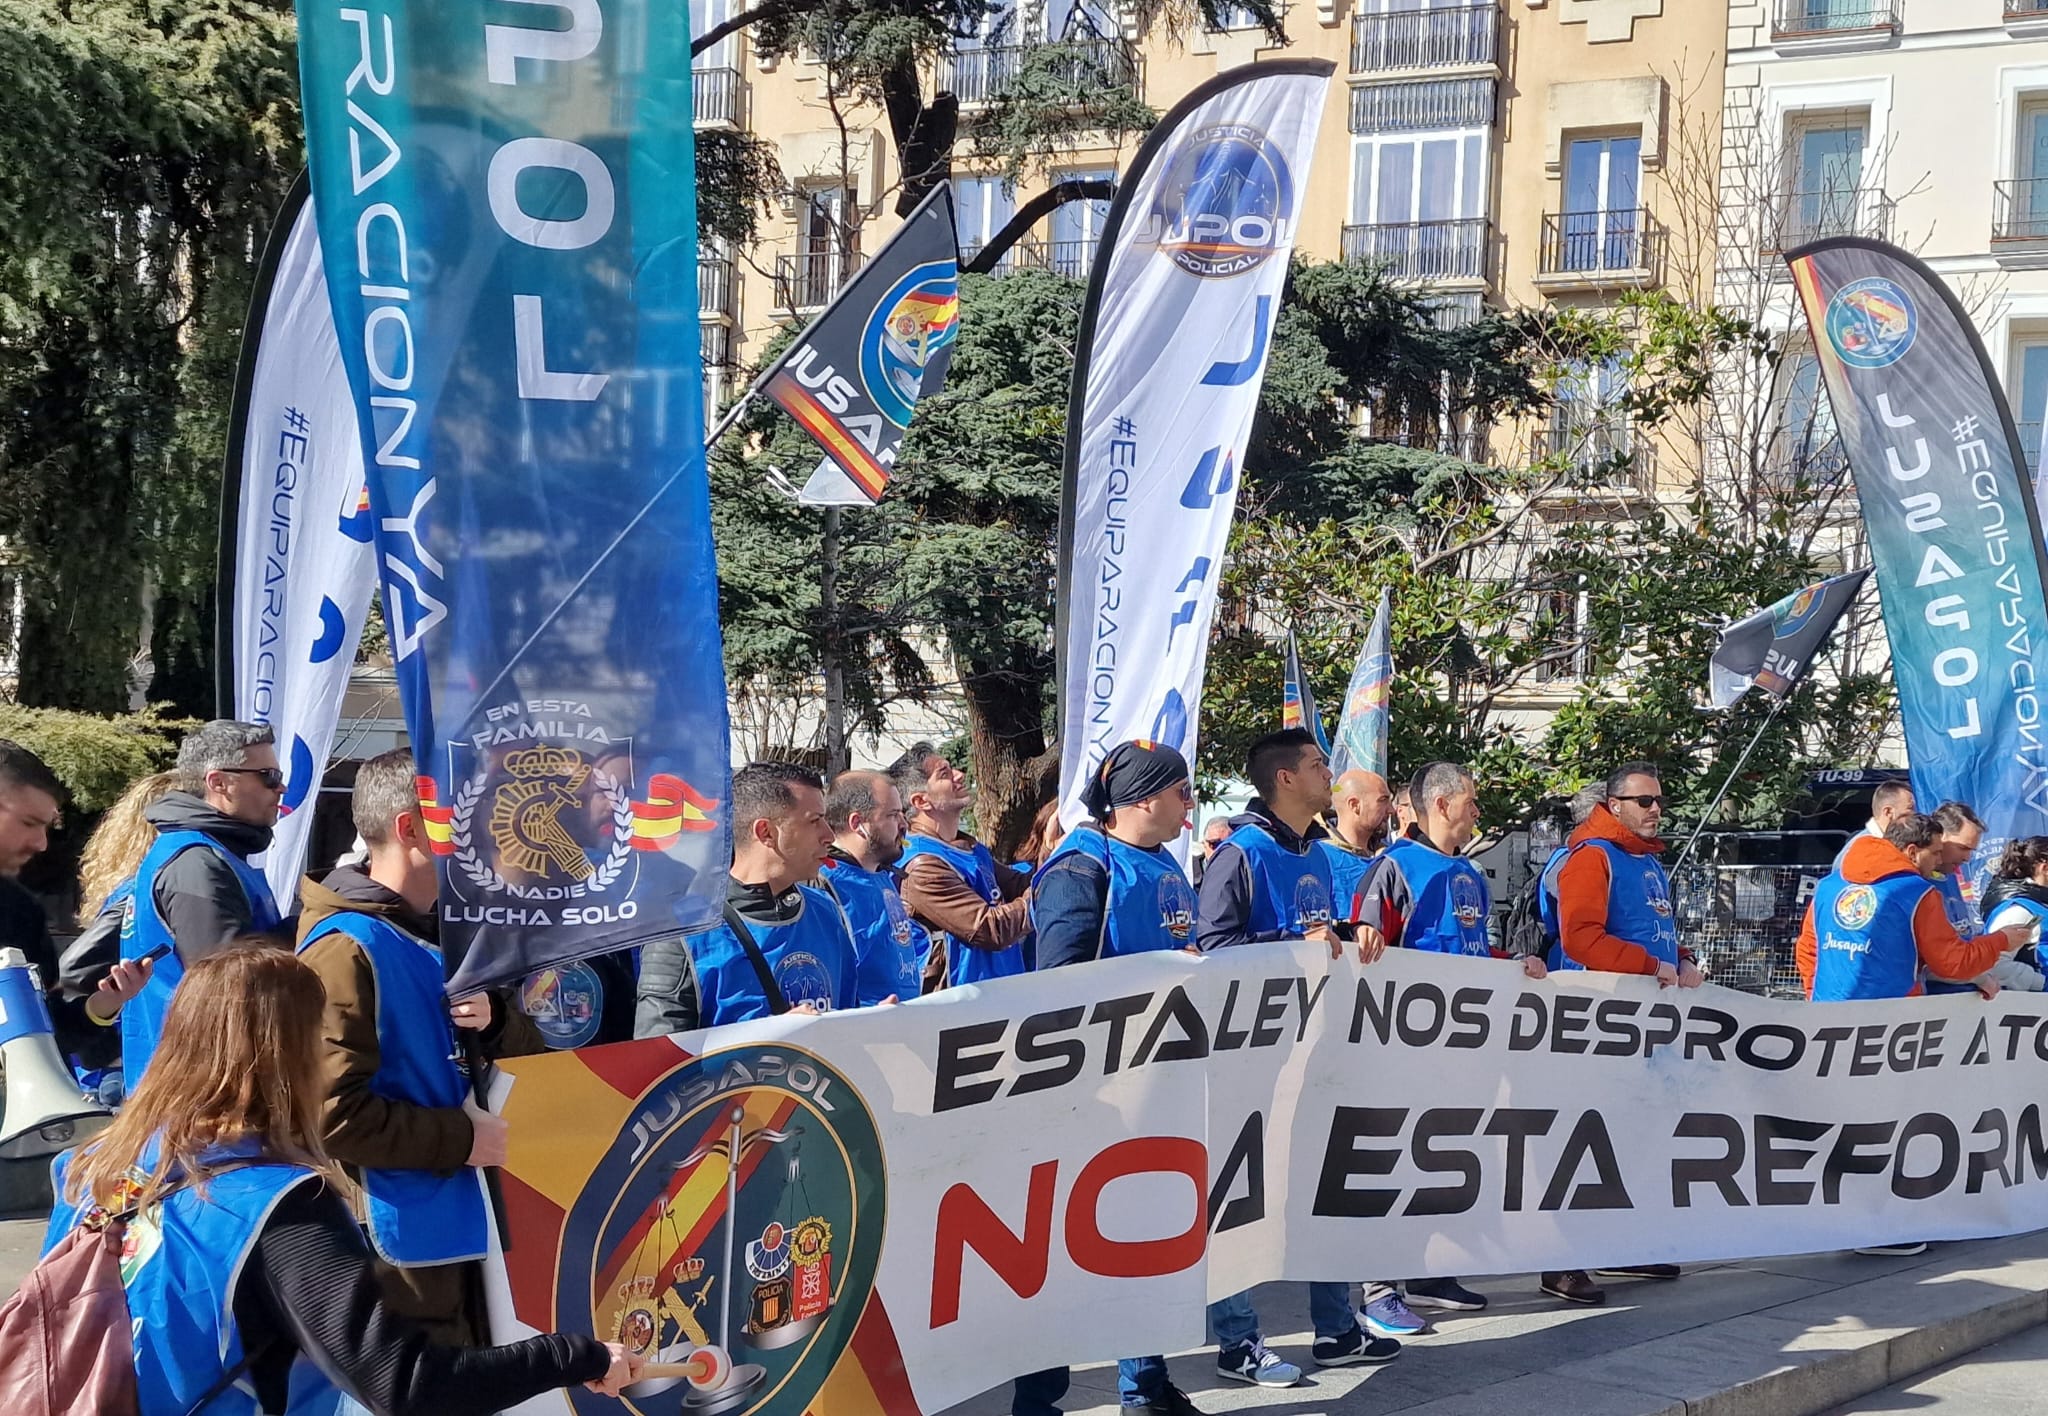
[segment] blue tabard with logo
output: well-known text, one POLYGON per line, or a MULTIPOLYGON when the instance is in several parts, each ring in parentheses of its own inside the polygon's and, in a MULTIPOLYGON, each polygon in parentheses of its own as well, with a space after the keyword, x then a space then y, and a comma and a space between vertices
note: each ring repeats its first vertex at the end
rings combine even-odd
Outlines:
POLYGON ((1245 928, 1252 933, 1277 933, 1297 938, 1332 921, 1334 897, 1329 854, 1312 840, 1301 853, 1283 847, 1267 829, 1249 822, 1233 831, 1226 841, 1244 853, 1251 879, 1250 915, 1245 928))
MULTIPOLYGON (((455 1062, 456 1042, 445 999, 442 951, 387 922, 362 913, 342 911, 323 918, 298 946, 301 954, 318 939, 340 932, 357 943, 370 963, 375 982, 375 1019, 380 1063, 368 1086, 375 1095, 423 1108, 461 1109, 470 1087, 455 1062)), ((418 1267, 482 1259, 487 1254, 489 1217, 480 1171, 465 1165, 449 1175, 426 1170, 365 1168, 361 1173, 367 1230, 376 1252, 396 1267, 418 1267)))
MULTIPOLYGON (((799 884, 803 908, 796 919, 772 926, 745 920, 788 1007, 809 1003, 821 1012, 856 1007, 854 944, 838 902, 822 889, 799 884)), ((725 923, 687 938, 696 977, 702 1027, 720 1026, 772 1016, 773 1011, 751 960, 729 925, 725 923)))
MULTIPOLYGON (((235 1287, 253 1245, 279 1200, 315 1172, 292 1164, 261 1163, 225 1171, 208 1179, 203 1197, 193 1188, 175 1190, 151 1211, 130 1221, 127 1238, 134 1254, 123 1258, 120 1274, 134 1326, 132 1345, 140 1409, 145 1416, 188 1412, 245 1354, 233 1313, 235 1287)), ((339 1411, 342 1395, 303 1353, 290 1368, 288 1416, 323 1416, 339 1411)), ((76 1205, 62 1197, 72 1151, 63 1153, 53 1165, 57 1198, 43 1248, 46 1253, 94 1207, 89 1198, 76 1205)), ((207 1404, 204 1416, 257 1416, 258 1404, 247 1376, 207 1404)), ((152 1164, 154 1146, 142 1162, 152 1164)))
POLYGON ((1537 909, 1539 923, 1546 939, 1554 944, 1561 936, 1559 877, 1571 851, 1568 846, 1559 846, 1552 851, 1539 874, 1537 909))
POLYGON ((828 860, 824 879, 839 900, 852 933, 856 960, 855 996, 859 1006, 877 1005, 892 995, 907 1002, 921 993, 924 933, 909 917, 893 879, 887 872, 875 872, 844 861, 828 860))
POLYGON ((1478 957, 1491 957, 1486 921, 1490 908, 1489 888, 1481 871, 1466 858, 1449 855, 1419 841, 1404 837, 1389 848, 1388 856, 1402 872, 1412 895, 1400 942, 1404 947, 1478 957))
MULTIPOLYGON (((1679 964, 1679 941, 1668 878, 1660 862, 1650 855, 1637 855, 1608 840, 1593 838, 1572 849, 1598 848, 1607 856, 1610 875, 1606 928, 1608 934, 1638 945, 1655 958, 1676 968, 1679 964)), ((1550 950, 1548 964, 1552 970, 1580 970, 1585 967, 1568 956, 1561 942, 1550 950)))
POLYGON ((1319 839, 1312 847, 1327 858, 1331 876, 1334 917, 1346 921, 1355 920, 1357 913, 1356 907, 1358 892, 1379 857, 1361 854, 1331 840, 1319 839))
MULTIPOLYGON (((274 930, 282 920, 264 875, 200 831, 161 832, 138 868, 121 934, 121 959, 134 961, 158 946, 174 943, 155 902, 155 878, 176 856, 190 849, 210 850, 230 865, 248 901, 251 931, 274 930)), ((124 1078, 128 1093, 132 1095, 157 1045, 172 995, 185 969, 175 948, 156 962, 149 983, 121 1009, 124 1078)))
MULTIPOLYGON (((1958 935, 1965 940, 1981 936, 1984 932, 1976 909, 1964 895, 1959 874, 1950 873, 1935 882, 1935 889, 1941 898, 1946 916, 1958 935)), ((1959 994, 1976 992, 1975 985, 1967 981, 1943 980, 1923 972, 1923 987, 1928 994, 1959 994)))
MULTIPOLYGON (((1030 964, 1024 940, 1000 950, 978 949, 945 933, 934 933, 933 944, 946 950, 946 986, 981 983, 1028 972, 1030 964)), ((994 859, 986 847, 977 842, 968 851, 925 834, 911 834, 905 839, 904 865, 922 855, 942 861, 992 906, 1002 900, 994 859)))
POLYGON ((1193 943, 1196 902, 1194 892, 1176 859, 1164 849, 1149 850, 1119 840, 1094 827, 1085 826, 1070 832, 1046 862, 1046 868, 1067 854, 1084 854, 1106 868, 1109 886, 1098 959, 1183 948, 1193 943))
POLYGON ((1822 879, 1812 904, 1816 937, 1816 966, 1812 1000, 1817 1002, 1908 997, 1919 980, 1920 967, 1912 920, 1919 903, 1934 886, 1917 872, 1902 870, 1870 884, 1850 883, 1839 872, 1822 879))

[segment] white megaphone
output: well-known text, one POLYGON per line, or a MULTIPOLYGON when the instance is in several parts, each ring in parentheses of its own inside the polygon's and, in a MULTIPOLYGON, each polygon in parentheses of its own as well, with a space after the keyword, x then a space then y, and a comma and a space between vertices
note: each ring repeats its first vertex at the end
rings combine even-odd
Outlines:
POLYGON ((30 1159, 55 1154, 104 1129, 112 1119, 107 1108, 85 1096, 58 1048, 53 1027, 36 973, 21 949, 0 948, 0 1088, 0 1161, 30 1159))

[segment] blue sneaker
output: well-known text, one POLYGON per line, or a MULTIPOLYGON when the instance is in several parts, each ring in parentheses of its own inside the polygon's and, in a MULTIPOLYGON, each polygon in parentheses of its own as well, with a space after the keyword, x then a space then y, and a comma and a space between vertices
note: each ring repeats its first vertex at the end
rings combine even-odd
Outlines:
POLYGON ((1303 1374, 1299 1367, 1280 1358, 1256 1339, 1250 1342, 1219 1349, 1217 1363, 1218 1375, 1262 1387, 1277 1388, 1292 1387, 1301 1381, 1303 1374))
POLYGON ((1368 1302, 1360 1313, 1360 1321, 1367 1331, 1379 1337, 1399 1339, 1413 1338, 1428 1333, 1428 1323, 1411 1310, 1398 1293, 1390 1293, 1368 1302))

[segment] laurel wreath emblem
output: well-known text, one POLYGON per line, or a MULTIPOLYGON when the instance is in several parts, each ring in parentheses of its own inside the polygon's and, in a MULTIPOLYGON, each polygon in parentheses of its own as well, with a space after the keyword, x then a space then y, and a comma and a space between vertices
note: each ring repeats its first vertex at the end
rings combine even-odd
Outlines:
MULTIPOLYGON (((476 851, 471 828, 474 813, 488 786, 488 768, 480 766, 476 774, 465 781, 457 794, 451 812, 451 831, 456 848, 453 859, 473 884, 486 891, 512 894, 513 888, 476 851)), ((596 867, 587 886, 590 894, 600 894, 617 881, 632 857, 633 821, 630 798, 617 779, 594 765, 591 770, 591 782, 610 804, 614 841, 603 862, 596 867)))

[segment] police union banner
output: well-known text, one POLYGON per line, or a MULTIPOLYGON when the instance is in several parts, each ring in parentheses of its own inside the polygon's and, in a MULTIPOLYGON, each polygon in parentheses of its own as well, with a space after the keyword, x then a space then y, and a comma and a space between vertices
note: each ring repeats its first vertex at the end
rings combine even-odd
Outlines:
POLYGON ((1856 482, 1890 643, 1916 798, 1926 810, 1950 798, 1971 804, 1987 824, 1983 844, 1965 873, 1980 882, 2009 839, 2048 833, 2048 756, 2040 695, 2048 678, 2048 614, 2039 519, 2028 485, 2022 449, 1992 368, 1967 315, 1935 273, 1894 247, 1861 238, 1835 238, 1788 255, 1856 482))
MULTIPOLYGON (((565 1328, 627 1343, 655 1364, 628 1399, 641 1416, 934 1412, 1025 1371, 1200 1345, 1206 1302, 1270 1279, 1351 1280, 1713 1260, 2018 1232, 2048 1225, 2048 1132, 2038 1078, 2048 1051, 2048 998, 2023 992, 1831 1005, 1768 1001, 1716 988, 1659 990, 1651 979, 1582 973, 1530 982, 1514 963, 1397 950, 1367 968, 1311 945, 1269 944, 1194 956, 1155 953, 1020 977, 910 1003, 511 1061, 498 1105, 511 1127, 503 1190, 510 1242, 494 1287, 494 1337, 565 1328)), ((524 1409, 597 1414, 614 1408, 579 1388, 524 1409)))
POLYGON ((332 315, 306 179, 302 175, 279 212, 258 278, 231 413, 221 539, 219 701, 222 715, 272 726, 287 777, 280 818, 263 864, 272 889, 279 899, 296 898, 317 796, 376 577, 362 447, 332 315))
POLYGON ((1105 753, 1123 740, 1146 739, 1171 745, 1192 761, 1209 633, 1239 480, 1333 66, 1325 61, 1277 61, 1228 70, 1193 91, 1145 138, 1111 206, 1088 287, 1068 414, 1057 601, 1063 816, 1071 824, 1085 816, 1079 792, 1105 753))
POLYGON ((608 0, 512 5, 485 0, 300 0, 302 91, 320 232, 344 363, 355 395, 381 555, 385 613, 441 880, 442 936, 461 990, 715 920, 729 847, 722 815, 728 735, 702 441, 688 8, 608 0))

